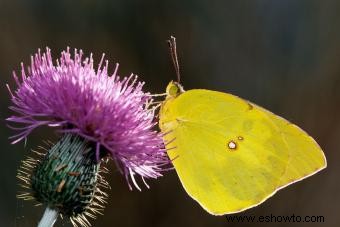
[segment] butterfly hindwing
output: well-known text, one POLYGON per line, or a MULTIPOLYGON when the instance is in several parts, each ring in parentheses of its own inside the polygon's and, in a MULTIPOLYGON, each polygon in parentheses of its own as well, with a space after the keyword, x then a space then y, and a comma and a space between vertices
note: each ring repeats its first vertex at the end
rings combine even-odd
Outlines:
POLYGON ((173 164, 181 181, 183 186, 189 195, 201 204, 208 212, 218 215, 238 212, 254 206, 262 202, 276 192, 279 188, 312 174, 325 166, 325 161, 322 151, 315 141, 304 132, 296 126, 262 108, 240 98, 229 94, 206 90, 196 89, 187 91, 175 98, 169 99, 164 102, 160 113, 160 127, 163 132, 169 132, 165 137, 165 141, 175 140, 167 145, 169 149, 168 154, 170 158, 174 159, 173 164))

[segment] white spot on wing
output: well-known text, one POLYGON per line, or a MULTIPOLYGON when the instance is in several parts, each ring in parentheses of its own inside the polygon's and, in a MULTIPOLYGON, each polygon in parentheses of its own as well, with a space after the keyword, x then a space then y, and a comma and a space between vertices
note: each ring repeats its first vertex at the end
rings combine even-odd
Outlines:
POLYGON ((233 141, 230 141, 228 144, 228 148, 230 149, 234 149, 233 150, 237 148, 237 144, 233 141))

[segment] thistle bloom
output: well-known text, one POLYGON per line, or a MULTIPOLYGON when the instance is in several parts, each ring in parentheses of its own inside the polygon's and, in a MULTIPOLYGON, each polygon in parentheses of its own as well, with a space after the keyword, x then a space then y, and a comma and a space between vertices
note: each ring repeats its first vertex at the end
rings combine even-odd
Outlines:
POLYGON ((151 95, 142 91, 143 83, 137 81, 137 76, 132 75, 121 79, 117 75, 118 63, 112 76, 108 76, 108 63, 103 56, 97 69, 94 68, 92 56, 84 59, 82 51, 75 50, 72 58, 69 50, 62 52, 60 59, 53 63, 50 50, 46 49, 46 53, 38 53, 31 57, 31 64, 26 73, 23 63, 20 78, 14 73, 17 88, 13 91, 8 87, 13 105, 9 108, 16 113, 7 120, 17 125, 9 127, 19 132, 10 138, 16 143, 26 138, 32 131, 40 126, 47 126, 56 128, 62 135, 60 141, 48 148, 48 152, 44 156, 42 161, 31 158, 25 160, 18 172, 18 177, 32 192, 19 195, 23 199, 35 199, 40 203, 48 205, 40 226, 53 225, 58 213, 67 214, 75 226, 75 222, 83 226, 90 226, 84 215, 92 217, 101 209, 107 194, 100 190, 100 186, 107 187, 107 183, 99 174, 101 168, 100 161, 105 157, 111 157, 125 176, 131 189, 130 178, 137 189, 140 189, 135 179, 135 175, 139 175, 147 187, 144 178, 156 178, 160 176, 164 166, 170 162, 166 154, 161 134, 153 129, 155 125, 154 116, 156 106, 153 105, 151 95))
POLYGON ((161 136, 152 128, 156 124, 154 120, 154 109, 149 107, 151 101, 150 94, 142 92, 143 82, 137 82, 137 76, 132 75, 121 80, 117 75, 118 63, 112 76, 108 76, 108 60, 102 67, 103 57, 97 70, 94 69, 92 57, 83 59, 83 52, 75 50, 73 59, 69 50, 62 52, 60 60, 54 66, 50 50, 48 48, 45 54, 37 53, 31 60, 31 66, 26 73, 22 63, 21 80, 14 74, 14 78, 18 87, 13 94, 10 89, 13 106, 9 107, 17 114, 6 120, 24 125, 20 128, 11 128, 22 131, 13 137, 15 143, 27 137, 35 128, 45 125, 52 127, 60 126, 60 132, 76 134, 95 143, 96 160, 100 160, 100 147, 105 148, 109 155, 115 160, 126 176, 130 175, 135 184, 134 175, 138 174, 143 178, 156 178, 160 176, 161 166, 168 162, 161 136))

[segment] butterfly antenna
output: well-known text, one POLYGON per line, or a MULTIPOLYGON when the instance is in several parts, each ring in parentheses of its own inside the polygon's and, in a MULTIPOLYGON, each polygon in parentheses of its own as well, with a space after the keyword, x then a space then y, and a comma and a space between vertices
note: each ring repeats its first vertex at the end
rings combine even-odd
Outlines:
POLYGON ((176 45, 176 38, 173 36, 171 36, 169 40, 167 40, 169 46, 171 59, 172 59, 173 64, 177 77, 177 82, 180 83, 180 72, 178 59, 176 45))

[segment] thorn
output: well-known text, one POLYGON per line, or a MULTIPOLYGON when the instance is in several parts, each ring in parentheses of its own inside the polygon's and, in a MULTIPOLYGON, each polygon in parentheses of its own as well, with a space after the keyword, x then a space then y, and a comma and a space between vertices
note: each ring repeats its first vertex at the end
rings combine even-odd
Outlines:
POLYGON ((68 172, 68 175, 73 176, 79 176, 80 174, 80 172, 68 172))
POLYGON ((64 169, 69 165, 66 164, 62 164, 58 166, 55 170, 57 172, 64 169))
POLYGON ((62 190, 66 182, 64 179, 63 179, 58 186, 56 191, 60 193, 62 190))

